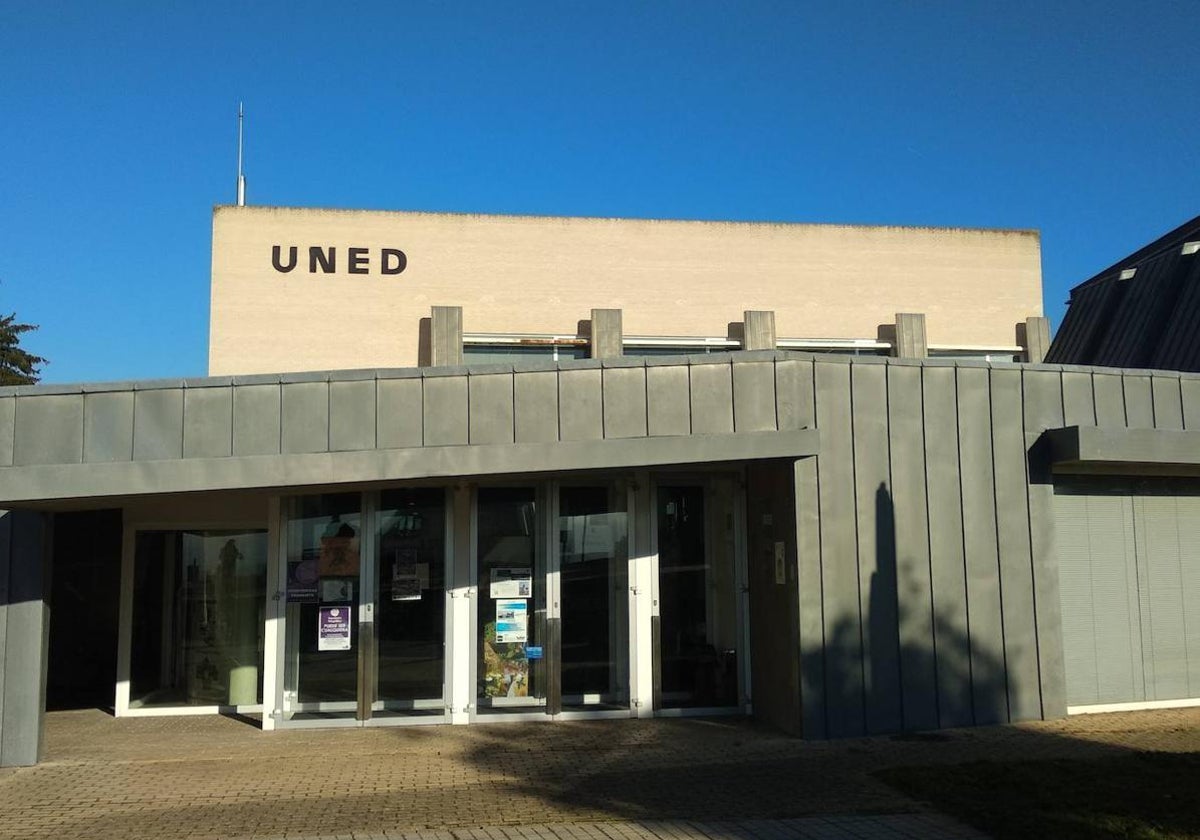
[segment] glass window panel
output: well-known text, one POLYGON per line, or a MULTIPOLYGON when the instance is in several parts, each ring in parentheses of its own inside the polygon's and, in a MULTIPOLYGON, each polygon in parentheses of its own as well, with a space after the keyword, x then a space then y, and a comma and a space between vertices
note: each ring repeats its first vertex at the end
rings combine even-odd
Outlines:
POLYGON ((706 517, 716 513, 716 524, 731 523, 732 513, 725 498, 718 505, 710 505, 703 486, 662 486, 658 488, 658 518, 660 619, 661 705, 665 707, 711 707, 736 705, 737 697, 736 600, 730 527, 710 527, 706 517))
POLYGON ((131 646, 130 707, 190 705, 219 706, 255 705, 262 702, 263 637, 267 542, 266 531, 141 531, 135 537, 134 600, 131 646))
POLYGON ((381 709, 413 709, 416 704, 439 714, 443 712, 445 605, 445 491, 439 488, 383 491, 378 519, 378 604, 375 615, 378 661, 376 706, 381 709))
POLYGON ((538 548, 536 496, 533 488, 505 488, 485 487, 479 489, 477 498, 478 620, 477 694, 479 706, 496 710, 525 708, 544 704, 546 695, 546 659, 529 657, 531 647, 544 654, 545 594, 543 559, 538 548))
POLYGON ((361 555, 361 496, 357 493, 298 497, 289 501, 291 512, 287 525, 287 597, 286 619, 288 656, 285 668, 285 711, 322 711, 354 714, 357 701, 358 602, 361 555), (330 631, 334 621, 348 621, 349 644, 342 644, 330 631), (321 621, 326 623, 325 633, 318 632, 321 621))
POLYGON ((628 578, 627 525, 623 492, 614 487, 561 487, 558 528, 560 553, 562 698, 564 707, 608 705, 616 707, 628 707, 628 578))

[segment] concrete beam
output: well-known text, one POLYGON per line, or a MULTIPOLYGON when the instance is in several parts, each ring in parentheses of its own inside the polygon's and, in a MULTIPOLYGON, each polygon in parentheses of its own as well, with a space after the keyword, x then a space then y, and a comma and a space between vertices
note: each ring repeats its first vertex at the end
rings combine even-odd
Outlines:
POLYGON ((921 313, 896 313, 895 340, 893 348, 893 357, 919 359, 928 357, 928 348, 926 332, 925 315, 921 313))
POLYGON ((746 310, 744 314, 744 326, 742 343, 744 350, 775 350, 777 342, 774 311, 756 311, 746 310))
POLYGON ((591 309, 590 347, 590 358, 602 359, 619 357, 623 355, 623 340, 622 309, 591 309))
POLYGON ((434 306, 431 310, 431 331, 430 364, 435 367, 459 365, 463 364, 463 331, 462 308, 455 306, 434 306))
POLYGON ((1041 363, 1045 358, 1051 344, 1049 319, 1045 317, 1036 316, 1026 318, 1024 326, 1024 339, 1021 343, 1025 350, 1024 361, 1032 363, 1041 363))

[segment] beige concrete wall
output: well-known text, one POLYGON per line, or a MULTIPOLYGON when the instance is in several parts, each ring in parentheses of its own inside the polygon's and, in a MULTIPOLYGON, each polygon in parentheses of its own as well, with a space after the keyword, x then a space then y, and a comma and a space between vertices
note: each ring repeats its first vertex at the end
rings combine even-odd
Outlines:
POLYGON ((211 375, 416 365, 420 322, 433 305, 462 305, 465 332, 573 333, 592 308, 622 308, 625 335, 723 336, 744 310, 774 310, 779 338, 871 338, 899 312, 925 312, 929 344, 1012 346, 1017 323, 1042 312, 1039 238, 1036 232, 956 229, 497 216, 225 206, 214 211, 209 368, 211 375), (337 247, 336 274, 309 273, 308 246, 337 247), (407 256, 407 270, 390 277, 380 274, 380 248, 400 248, 407 256), (272 245, 298 246, 298 267, 285 275, 272 267, 272 245), (347 249, 368 248, 369 274, 348 273, 347 249))

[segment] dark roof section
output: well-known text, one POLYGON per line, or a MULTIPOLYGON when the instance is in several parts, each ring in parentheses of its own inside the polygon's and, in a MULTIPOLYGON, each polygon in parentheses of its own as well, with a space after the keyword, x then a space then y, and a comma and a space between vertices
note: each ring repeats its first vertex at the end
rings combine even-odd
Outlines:
POLYGON ((1045 362, 1169 370, 1200 371, 1200 253, 1184 254, 1184 244, 1200 242, 1200 215, 1072 289, 1068 310, 1048 353, 1045 362), (1132 270, 1134 276, 1120 279, 1132 270))

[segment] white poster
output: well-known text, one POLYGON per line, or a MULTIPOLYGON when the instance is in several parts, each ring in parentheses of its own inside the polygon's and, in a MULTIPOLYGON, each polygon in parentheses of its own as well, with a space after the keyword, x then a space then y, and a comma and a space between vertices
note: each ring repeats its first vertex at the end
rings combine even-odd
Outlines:
POLYGON ((530 598, 532 593, 532 582, 531 569, 527 567, 496 567, 491 570, 490 577, 490 595, 491 599, 508 598, 530 598))
POLYGON ((496 615, 495 634, 497 643, 523 643, 527 642, 528 617, 527 600, 523 599, 515 600, 497 600, 496 605, 496 615))

